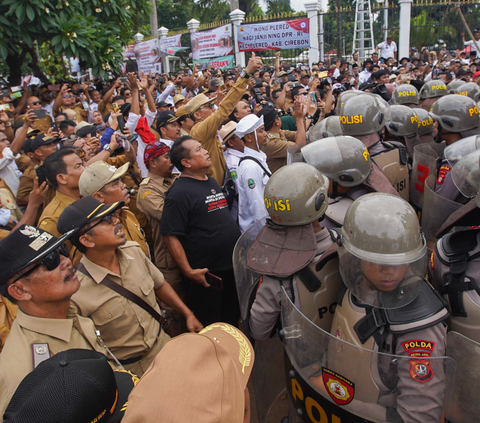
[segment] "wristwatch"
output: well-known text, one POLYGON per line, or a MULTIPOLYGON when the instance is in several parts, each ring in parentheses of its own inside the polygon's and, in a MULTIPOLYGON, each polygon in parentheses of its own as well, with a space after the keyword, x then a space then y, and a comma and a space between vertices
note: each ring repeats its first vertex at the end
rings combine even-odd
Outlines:
POLYGON ((111 155, 112 151, 112 150, 109 144, 108 144, 106 145, 105 145, 103 149, 106 151, 108 151, 111 155))
POLYGON ((250 75, 244 68, 240 74, 240 77, 249 79, 250 77, 251 79, 252 75, 250 75))
POLYGON ((308 115, 307 113, 306 118, 312 120, 313 118, 314 117, 309 114, 308 115))

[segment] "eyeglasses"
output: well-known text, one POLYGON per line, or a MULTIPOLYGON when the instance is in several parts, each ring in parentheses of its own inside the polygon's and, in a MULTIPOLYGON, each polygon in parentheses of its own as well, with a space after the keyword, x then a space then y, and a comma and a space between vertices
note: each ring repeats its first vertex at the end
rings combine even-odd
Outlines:
POLYGON ((75 96, 72 95, 62 95, 62 98, 71 98, 75 96))
POLYGON ((200 108, 206 108, 211 109, 215 106, 211 103, 208 103, 204 105, 200 108))
POLYGON ((69 258, 69 251, 66 245, 62 244, 59 248, 51 252, 33 267, 25 273, 20 276, 12 282, 14 283, 19 280, 26 277, 32 273, 41 266, 44 265, 48 271, 52 271, 57 268, 60 264, 61 260, 60 255, 69 258))
POLYGON ((85 234, 92 230, 94 227, 102 223, 102 222, 106 222, 107 224, 112 225, 118 218, 115 212, 114 212, 112 213, 111 213, 102 218, 99 222, 96 223, 84 232, 83 234, 85 234))
POLYGON ((126 97, 130 97, 133 95, 130 93, 124 93, 124 96, 126 97))
POLYGON ((43 104, 39 101, 35 101, 30 103, 32 105, 39 105, 43 104))

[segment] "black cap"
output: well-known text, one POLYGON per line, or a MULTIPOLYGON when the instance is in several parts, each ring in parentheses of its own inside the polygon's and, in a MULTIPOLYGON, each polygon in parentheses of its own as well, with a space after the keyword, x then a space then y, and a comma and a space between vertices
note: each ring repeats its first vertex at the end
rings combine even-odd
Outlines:
POLYGON ((32 152, 33 152, 38 148, 43 145, 53 144, 51 143, 57 142, 57 139, 53 138, 50 136, 46 134, 40 134, 38 135, 37 135, 33 138, 29 138, 25 141, 23 146, 23 150, 25 153, 32 152))
POLYGON ((172 106, 168 103, 164 101, 159 101, 161 102, 156 103, 156 108, 164 107, 168 107, 172 106))
POLYGON ((2 263, 0 273, 0 285, 4 284, 15 274, 27 267, 41 260, 54 250, 58 248, 68 239, 72 236, 73 231, 66 232, 62 237, 58 238, 39 228, 27 225, 23 225, 11 233, 0 242, 0 262, 2 263))
POLYGON ((177 122, 178 118, 174 113, 168 110, 166 110, 159 114, 157 118, 157 128, 159 128, 165 126, 170 123, 177 122))
POLYGON ((406 60, 408 63, 409 59, 408 57, 404 57, 400 59, 400 63, 404 60, 406 60))
POLYGON ((58 220, 57 229, 60 233, 66 233, 67 231, 71 231, 75 234, 88 223, 96 219, 104 217, 125 205, 124 201, 116 202, 108 205, 103 203, 91 196, 87 196, 80 199, 71 204, 63 211, 58 220))
POLYGON ((464 70, 465 69, 460 69, 457 73, 456 75, 457 77, 462 76, 468 74, 473 74, 473 73, 470 69, 464 70))
POLYGON ((23 379, 14 394, 4 414, 4 422, 15 423, 45 423, 56 422, 83 423, 88 422, 107 423, 120 421, 123 417, 130 392, 138 382, 140 378, 130 372, 119 370, 114 371, 109 364, 106 356, 98 352, 84 349, 71 349, 58 353, 41 363, 23 379))
POLYGON ((270 106, 266 106, 261 109, 261 110, 257 112, 257 116, 260 118, 262 115, 264 118, 264 126, 267 131, 271 129, 278 115, 278 112, 274 107, 270 106))

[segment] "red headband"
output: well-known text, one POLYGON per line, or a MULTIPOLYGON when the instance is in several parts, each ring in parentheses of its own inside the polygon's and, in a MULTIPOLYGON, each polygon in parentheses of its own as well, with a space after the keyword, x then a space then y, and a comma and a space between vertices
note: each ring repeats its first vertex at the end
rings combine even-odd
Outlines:
POLYGON ((170 151, 170 148, 165 143, 157 141, 154 142, 149 144, 148 144, 145 149, 144 156, 144 163, 147 168, 148 166, 150 161, 170 151))

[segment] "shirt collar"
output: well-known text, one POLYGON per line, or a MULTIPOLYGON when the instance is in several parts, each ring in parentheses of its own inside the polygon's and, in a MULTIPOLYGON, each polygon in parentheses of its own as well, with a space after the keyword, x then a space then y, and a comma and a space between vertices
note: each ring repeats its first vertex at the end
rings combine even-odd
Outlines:
POLYGON ((159 184, 164 185, 165 183, 169 183, 171 184, 176 179, 175 176, 165 178, 161 176, 153 174, 154 173, 148 172, 148 177, 153 180, 157 181, 159 184))
POLYGON ((248 147, 245 147, 243 156, 251 156, 256 158, 264 162, 266 162, 266 158, 267 158, 266 154, 262 151, 257 151, 252 149, 248 147))
POLYGON ((56 191, 55 197, 61 202, 67 205, 67 206, 71 204, 77 200, 57 190, 56 191))
POLYGON ((75 320, 71 318, 63 319, 40 318, 28 315, 24 313, 18 308, 16 320, 21 327, 36 333, 47 335, 53 338, 59 339, 65 342, 70 342, 74 323, 75 320))
POLYGON ((238 157, 242 157, 244 156, 244 152, 239 151, 232 148, 227 148, 226 152, 229 156, 230 155, 238 157))
MULTIPOLYGON (((117 274, 112 272, 108 269, 94 263, 85 255, 81 258, 81 262, 85 267, 90 274, 91 278, 98 284, 102 282, 108 274, 110 275, 121 278, 121 276, 117 274)), ((121 273, 123 273, 129 267, 130 262, 135 259, 120 248, 117 248, 116 252, 119 258, 121 273)))

